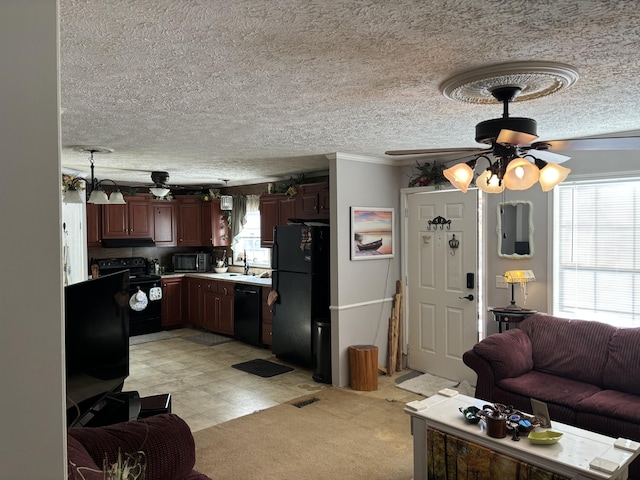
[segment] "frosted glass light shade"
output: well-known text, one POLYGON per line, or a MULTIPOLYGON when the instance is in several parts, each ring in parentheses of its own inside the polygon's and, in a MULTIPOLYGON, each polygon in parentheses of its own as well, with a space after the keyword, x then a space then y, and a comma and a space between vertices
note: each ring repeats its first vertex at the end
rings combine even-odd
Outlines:
POLYGON ((539 169, 531 162, 523 158, 516 158, 508 164, 503 178, 503 182, 506 188, 510 190, 526 190, 538 182, 540 175, 539 169))
POLYGON ((473 171, 471 167, 465 163, 459 163, 443 171, 444 176, 448 179, 453 186, 465 193, 466 193, 467 189, 473 178, 473 171))
POLYGON ((499 182, 498 177, 488 170, 479 175, 476 181, 476 186, 486 193, 496 194, 504 191, 504 183, 499 182))
POLYGON ((123 195, 120 191, 113 191, 110 196, 109 203, 110 204, 126 204, 123 195))
POLYGON ((570 169, 554 163, 549 163, 540 170, 539 182, 543 192, 547 192, 566 179, 571 170, 570 169))
POLYGON ((109 199, 104 191, 100 190, 93 190, 87 202, 87 203, 96 204, 109 204, 109 199))
POLYGON ((158 197, 162 198, 166 196, 170 191, 171 190, 167 188, 157 187, 152 187, 148 190, 156 197, 158 197))
POLYGON ((64 194, 63 199, 63 203, 68 204, 82 204, 83 200, 81 195, 79 191, 74 189, 68 189, 64 194))

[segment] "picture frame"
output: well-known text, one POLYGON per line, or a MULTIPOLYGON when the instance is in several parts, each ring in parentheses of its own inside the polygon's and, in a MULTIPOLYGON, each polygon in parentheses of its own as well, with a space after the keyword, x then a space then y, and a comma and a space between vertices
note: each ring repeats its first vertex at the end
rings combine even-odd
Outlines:
POLYGON ((373 207, 359 207, 351 206, 351 261, 364 260, 377 260, 395 257, 395 221, 393 208, 373 207))

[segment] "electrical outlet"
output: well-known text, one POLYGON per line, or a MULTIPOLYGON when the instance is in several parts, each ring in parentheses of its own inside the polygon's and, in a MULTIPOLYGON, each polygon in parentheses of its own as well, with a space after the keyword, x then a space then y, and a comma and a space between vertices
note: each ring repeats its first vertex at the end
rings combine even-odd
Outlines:
POLYGON ((505 277, 502 275, 496 275, 496 288, 508 289, 508 285, 506 281, 505 282, 505 277))

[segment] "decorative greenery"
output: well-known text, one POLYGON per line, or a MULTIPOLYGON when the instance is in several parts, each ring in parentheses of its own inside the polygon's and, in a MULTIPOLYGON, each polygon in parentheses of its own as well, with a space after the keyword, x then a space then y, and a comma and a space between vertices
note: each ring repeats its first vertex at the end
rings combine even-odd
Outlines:
POLYGON ((427 162, 423 164, 416 162, 416 173, 412 177, 408 185, 410 187, 418 187, 434 185, 437 189, 442 183, 446 183, 447 180, 443 173, 444 167, 442 164, 437 164, 435 161, 431 163, 427 162))
POLYGON ((119 450, 118 454, 117 461, 111 465, 107 465, 105 458, 104 465, 104 480, 142 480, 145 478, 146 470, 146 464, 143 451, 139 451, 132 454, 126 454, 125 458, 119 450))
POLYGON ((86 181, 80 177, 75 177, 71 175, 66 174, 62 174, 62 189, 63 193, 66 193, 72 185, 74 181, 76 182, 74 186, 75 190, 82 191, 85 189, 86 181), (80 179, 80 181, 76 181, 76 179, 80 179))
POLYGON ((297 193, 296 185, 304 183, 305 174, 301 174, 295 177, 290 177, 290 180, 277 187, 275 193, 283 193, 290 197, 294 197, 297 193))

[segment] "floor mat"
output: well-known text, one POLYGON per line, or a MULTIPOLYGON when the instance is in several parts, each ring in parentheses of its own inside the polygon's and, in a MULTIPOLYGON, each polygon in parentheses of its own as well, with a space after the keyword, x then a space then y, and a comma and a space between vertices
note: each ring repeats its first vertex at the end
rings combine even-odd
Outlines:
POLYGON ((266 378, 271 377, 295 370, 293 368, 265 360, 261 359, 253 360, 233 365, 232 367, 242 371, 266 378))
POLYGON ((170 339, 176 336, 170 332, 166 331, 162 331, 153 333, 134 336, 129 338, 129 344, 132 345, 147 343, 160 340, 170 339))
POLYGON ((449 380, 426 373, 396 385, 398 388, 429 397, 436 394, 439 391, 445 388, 454 388, 459 382, 449 380))
POLYGON ((230 342, 235 341, 231 338, 207 332, 203 332, 198 334, 189 336, 181 337, 187 340, 200 344, 208 346, 212 346, 216 345, 230 342))

